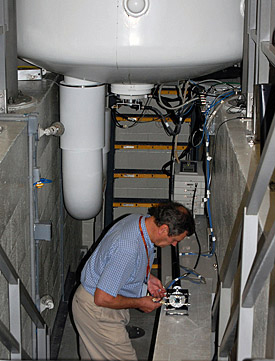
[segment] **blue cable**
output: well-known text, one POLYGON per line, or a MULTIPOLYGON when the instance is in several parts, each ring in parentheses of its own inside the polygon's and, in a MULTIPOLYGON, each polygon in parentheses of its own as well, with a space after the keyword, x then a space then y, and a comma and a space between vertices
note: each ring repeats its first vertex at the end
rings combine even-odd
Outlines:
POLYGON ((52 180, 44 178, 40 178, 40 180, 34 183, 33 182, 33 186, 35 186, 39 184, 41 184, 41 186, 44 184, 48 183, 52 183, 52 180))
MULTIPOLYGON (((229 92, 221 94, 215 99, 213 101, 208 108, 205 113, 205 120, 203 126, 203 131, 202 136, 200 141, 197 145, 193 146, 196 148, 200 148, 201 144, 202 145, 205 134, 207 131, 206 127, 207 121, 209 114, 210 110, 214 107, 220 103, 225 99, 229 97, 235 93, 234 91, 229 91, 229 92), (223 96, 222 97, 222 98, 219 97, 223 96)), ((208 137, 209 139, 209 135, 208 133, 208 137)))
POLYGON ((40 178, 40 181, 43 183, 52 183, 52 180, 44 178, 40 178))
MULTIPOLYGON (((212 244, 212 248, 208 256, 208 257, 212 257, 214 255, 215 251, 215 238, 213 232, 213 227, 211 211, 210 204, 210 160, 207 155, 206 158, 206 178, 207 198, 207 210, 211 235, 212 244)), ((206 130, 206 139, 207 137, 206 146, 206 152, 208 155, 209 145, 210 139, 208 130, 206 130)))
MULTIPOLYGON (((209 222, 210 231, 211 233, 212 247, 208 254, 201 254, 202 256, 207 257, 211 257, 215 254, 216 244, 216 240, 213 233, 213 227, 211 211, 210 206, 210 161, 207 156, 206 159, 206 176, 207 204, 207 210, 209 222)), ((208 117, 209 117, 210 110, 222 102, 222 101, 235 94, 234 90, 229 92, 221 94, 215 99, 213 101, 205 113, 205 120, 203 126, 203 131, 201 141, 195 147, 199 148, 202 145, 204 137, 206 137, 206 153, 208 153, 209 147, 209 142, 210 140, 209 133, 206 127, 208 117)), ((185 253, 181 253, 180 256, 187 255, 197 255, 197 253, 194 253, 189 252, 185 253)))

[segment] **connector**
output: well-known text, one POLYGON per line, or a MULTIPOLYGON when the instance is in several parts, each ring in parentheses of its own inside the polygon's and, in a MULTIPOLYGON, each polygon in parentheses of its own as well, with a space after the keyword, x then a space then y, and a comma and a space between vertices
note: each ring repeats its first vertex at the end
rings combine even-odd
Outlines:
POLYGON ((60 122, 55 122, 49 127, 44 129, 39 126, 38 129, 38 135, 39 139, 44 135, 49 136, 53 135, 54 136, 59 136, 63 135, 63 134, 65 130, 64 125, 60 122))
POLYGON ((53 299, 50 295, 46 295, 42 297, 41 296, 40 303, 40 312, 41 314, 44 310, 49 309, 53 309, 54 307, 54 303, 53 299))

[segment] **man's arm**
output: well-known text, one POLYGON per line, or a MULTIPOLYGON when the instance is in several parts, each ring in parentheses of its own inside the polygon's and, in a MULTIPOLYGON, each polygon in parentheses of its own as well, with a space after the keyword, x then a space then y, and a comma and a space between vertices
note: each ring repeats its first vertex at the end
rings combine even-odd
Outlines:
POLYGON ((166 292, 166 290, 159 279, 151 274, 150 275, 148 282, 148 290, 152 296, 160 298, 162 298, 165 296, 166 292))
POLYGON ((152 301, 153 297, 149 296, 138 298, 134 298, 126 297, 119 295, 115 297, 109 294, 98 288, 97 287, 94 296, 94 301, 97 306, 110 308, 115 309, 122 309, 137 308, 141 310, 146 313, 151 312, 161 306, 161 304, 156 302, 152 301))

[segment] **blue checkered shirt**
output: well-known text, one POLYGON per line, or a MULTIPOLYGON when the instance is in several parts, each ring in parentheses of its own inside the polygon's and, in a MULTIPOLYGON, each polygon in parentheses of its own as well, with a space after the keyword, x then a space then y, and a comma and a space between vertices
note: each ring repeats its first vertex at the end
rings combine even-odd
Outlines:
MULTIPOLYGON (((115 297, 119 294, 126 297, 141 297, 142 286, 146 278, 146 270, 148 262, 145 248, 139 228, 139 219, 140 215, 132 214, 119 221, 111 228, 100 242, 96 249, 86 263, 81 274, 81 283, 86 290, 93 295, 97 287, 98 288, 115 297)), ((142 217, 141 224, 145 239, 147 244, 151 268, 154 258, 154 245, 151 241, 147 232, 145 224, 145 217, 142 217)))

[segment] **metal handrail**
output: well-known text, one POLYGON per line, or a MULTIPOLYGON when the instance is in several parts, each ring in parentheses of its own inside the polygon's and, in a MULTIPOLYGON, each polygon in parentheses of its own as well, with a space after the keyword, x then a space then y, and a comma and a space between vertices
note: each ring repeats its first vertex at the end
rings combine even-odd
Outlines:
POLYGON ((0 319, 0 338, 5 347, 11 352, 19 353, 20 347, 19 343, 0 319))
MULTIPOLYGON (((227 248, 220 276, 221 282, 220 292, 225 296, 227 291, 232 289, 233 283, 240 272, 240 295, 233 294, 239 298, 238 303, 231 305, 221 301, 222 297, 216 297, 212 310, 212 317, 217 319, 217 309, 220 308, 219 339, 219 358, 227 357, 232 349, 235 342, 237 343, 236 358, 242 360, 247 357, 246 361, 251 361, 252 351, 254 322, 253 318, 254 312, 253 308, 274 266, 275 254, 275 222, 265 238, 261 247, 257 246, 258 238, 258 215, 275 167, 274 157, 275 149, 275 115, 274 115, 260 160, 249 193, 244 194, 244 216, 236 219, 227 248), (238 336, 236 340, 236 331, 238 336)), ((246 21, 244 42, 246 46, 245 59, 243 71, 245 82, 242 87, 247 96, 247 117, 253 117, 252 107, 254 91, 254 84, 269 83, 269 64, 275 65, 275 47, 271 40, 271 10, 271 0, 246 0, 246 21)), ((257 128, 254 122, 253 132, 257 128)), ((254 361, 259 361, 255 357, 254 361)))
MULTIPOLYGON (((37 309, 34 303, 24 285, 20 281, 20 287, 21 303, 37 327, 43 329, 45 325, 45 321, 44 320, 37 309)), ((2 273, 10 285, 11 284, 17 284, 19 277, 16 271, 7 256, 0 244, 0 269, 2 273)))
MULTIPOLYGON (((43 318, 40 314, 35 305, 27 290, 21 281, 17 273, 9 259, 6 254, 1 245, 0 246, 0 270, 10 286, 14 286, 18 285, 19 289, 19 295, 20 303, 24 308, 38 330, 46 331, 47 326, 43 318)), ((4 346, 13 354, 21 354, 22 359, 32 359, 23 348, 22 350, 20 338, 17 340, 7 327, 0 321, 0 339, 4 346)), ((46 347, 42 345, 43 351, 46 347)))

